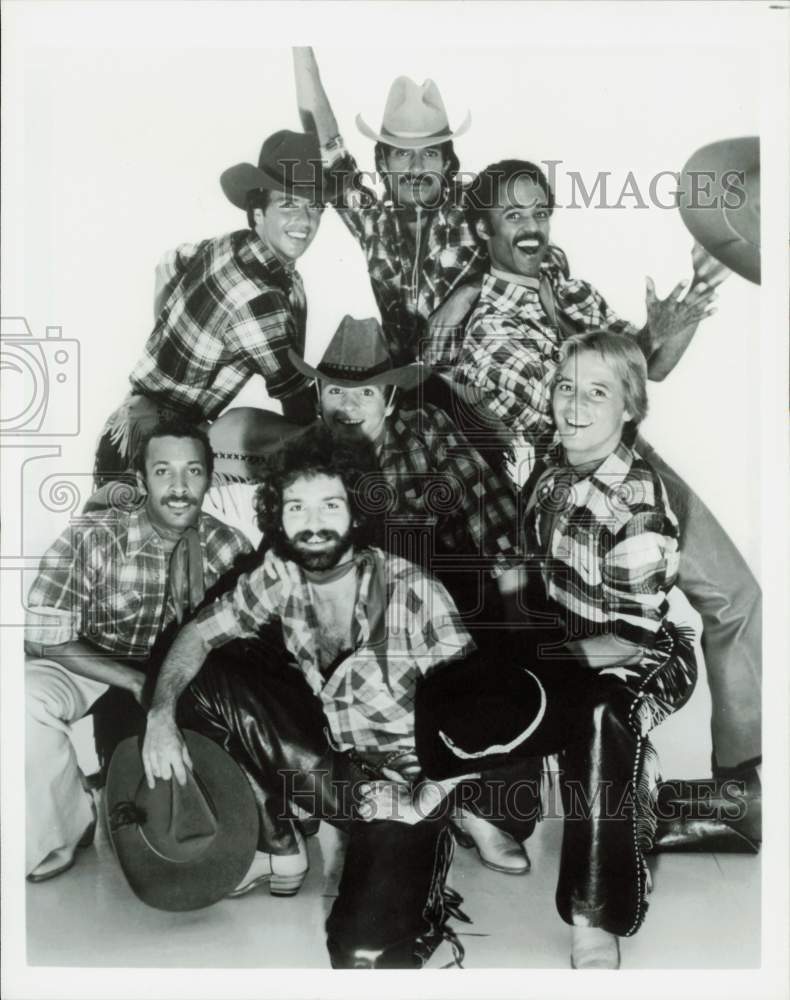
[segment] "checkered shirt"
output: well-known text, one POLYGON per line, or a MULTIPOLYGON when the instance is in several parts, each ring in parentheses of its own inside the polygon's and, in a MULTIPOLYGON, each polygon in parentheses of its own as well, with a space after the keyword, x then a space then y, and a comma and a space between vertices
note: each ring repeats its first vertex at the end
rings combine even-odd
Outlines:
MULTIPOLYGON (((434 553, 480 558, 503 565, 518 556, 518 527, 515 491, 506 476, 497 475, 445 413, 432 405, 426 404, 419 409, 401 410, 387 419, 379 459, 383 475, 395 488, 391 501, 392 510, 404 508, 435 531, 436 546, 419 562, 428 568, 434 553)), ((390 523, 395 533, 398 529, 397 517, 390 523)), ((410 550, 410 558, 417 558, 410 550)))
POLYGON ((295 370, 287 356, 288 348, 304 354, 306 310, 303 283, 296 270, 282 264, 251 229, 194 244, 186 244, 169 254, 164 269, 181 277, 168 283, 168 295, 141 358, 129 376, 133 389, 198 418, 214 419, 253 374, 261 374, 272 398, 288 397, 305 388, 310 382, 295 370))
POLYGON ((528 551, 541 554, 542 575, 548 596, 567 609, 583 631, 602 629, 646 647, 652 647, 668 612, 667 594, 678 572, 678 523, 669 505, 666 489, 660 477, 638 453, 622 441, 594 472, 580 476, 564 462, 562 446, 555 446, 533 471, 531 496, 526 500, 524 514, 525 545, 528 551))
POLYGON ((537 289, 505 281, 490 274, 485 276, 479 300, 469 319, 457 364, 450 374, 461 390, 474 389, 482 393, 480 408, 501 420, 509 430, 516 445, 534 446, 538 438, 553 426, 551 411, 551 384, 560 356, 560 346, 569 333, 597 329, 636 336, 638 330, 615 314, 597 291, 586 282, 566 277, 561 267, 550 261, 541 267, 541 277, 545 276, 552 288, 557 312, 568 328, 568 332, 554 325, 541 304, 537 289))
POLYGON ((456 608, 443 586, 409 562, 370 547, 355 554, 359 585, 352 626, 352 652, 326 680, 319 669, 319 623, 306 576, 297 564, 283 560, 268 550, 260 567, 240 577, 235 589, 201 611, 195 618, 202 639, 213 648, 234 639, 255 636, 260 627, 277 619, 281 622, 285 643, 314 692, 322 701, 334 743, 341 749, 374 750, 406 749, 413 746, 413 708, 416 679, 437 664, 463 656, 472 648, 470 637, 458 619, 456 608), (385 596, 385 618, 381 628, 370 622, 366 608, 376 573, 385 596))
POLYGON ((365 255, 371 284, 381 315, 382 324, 393 361, 397 365, 416 360, 421 351, 421 342, 428 333, 428 319, 458 286, 480 277, 489 265, 485 245, 478 241, 464 209, 464 190, 458 185, 451 187, 444 202, 430 214, 427 230, 418 231, 416 247, 407 226, 392 201, 380 198, 367 186, 355 160, 338 138, 328 147, 322 147, 324 162, 334 181, 343 191, 334 205, 346 226, 359 243, 365 255), (427 239, 427 247, 419 243, 427 239))
MULTIPOLYGON (((146 657, 162 630, 176 617, 168 584, 169 554, 164 549, 143 507, 133 511, 109 510, 77 516, 42 557, 39 573, 29 593, 26 624, 26 639, 47 646, 84 638, 106 652, 124 657, 146 657)), ((244 534, 204 513, 196 524, 204 559, 204 577, 206 589, 232 567, 238 557, 251 549, 244 534)))

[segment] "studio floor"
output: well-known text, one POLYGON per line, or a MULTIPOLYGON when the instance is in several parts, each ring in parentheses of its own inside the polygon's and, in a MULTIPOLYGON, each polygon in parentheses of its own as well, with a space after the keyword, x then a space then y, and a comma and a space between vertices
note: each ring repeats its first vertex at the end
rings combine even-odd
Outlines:
MULTIPOLYGON (((343 854, 342 836, 325 823, 309 842, 310 872, 298 896, 287 899, 270 897, 265 887, 237 900, 226 900, 201 911, 173 914, 152 909, 136 899, 124 880, 103 829, 92 848, 82 852, 74 869, 50 882, 27 886, 28 964, 40 966, 149 967, 328 968, 322 927, 336 891, 343 854)), ((760 964, 760 857, 710 854, 662 856, 651 859, 654 886, 645 923, 637 936, 621 942, 622 969, 753 968, 760 964)), ((523 876, 509 876, 484 869, 474 851, 457 848, 448 883, 464 897, 463 909, 474 921, 468 925, 453 922, 466 951, 464 968, 568 968, 569 930, 555 913, 554 895, 562 822, 554 818, 540 823, 529 845, 533 871, 523 876)), ((431 959, 430 968, 439 967, 453 958, 445 944, 431 959)))

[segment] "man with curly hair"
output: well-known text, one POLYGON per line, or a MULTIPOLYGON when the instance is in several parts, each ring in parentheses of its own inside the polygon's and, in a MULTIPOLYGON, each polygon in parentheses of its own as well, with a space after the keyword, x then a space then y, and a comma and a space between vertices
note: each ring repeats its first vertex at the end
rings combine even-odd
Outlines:
POLYGON ((264 535, 262 560, 254 570, 240 576, 234 588, 203 609, 178 635, 163 665, 148 717, 142 756, 149 785, 172 778, 183 784, 191 761, 175 720, 178 700, 191 682, 178 719, 220 741, 248 774, 259 806, 259 849, 246 876, 231 896, 242 895, 267 882, 272 895, 294 895, 309 870, 305 846, 288 815, 289 799, 349 833, 349 843, 338 895, 327 921, 329 953, 333 967, 419 967, 448 932, 444 880, 453 851, 445 819, 436 816, 414 827, 360 822, 357 806, 368 782, 391 777, 411 784, 415 780, 413 705, 418 678, 437 665, 465 657, 473 645, 445 588, 416 565, 371 545, 375 523, 366 492, 379 478, 372 444, 338 441, 325 427, 315 427, 284 448, 270 466, 257 494, 258 523, 264 535), (259 640, 259 631, 277 629, 288 655, 259 640))

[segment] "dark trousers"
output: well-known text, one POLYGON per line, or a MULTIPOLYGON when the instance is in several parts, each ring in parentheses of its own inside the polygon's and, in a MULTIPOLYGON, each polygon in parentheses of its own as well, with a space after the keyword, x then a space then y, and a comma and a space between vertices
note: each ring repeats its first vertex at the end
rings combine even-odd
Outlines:
POLYGON ((601 673, 573 659, 562 646, 563 629, 528 628, 503 647, 496 669, 478 656, 454 667, 447 666, 426 677, 418 688, 416 703, 417 750, 430 778, 437 779, 558 753, 564 824, 556 904, 564 921, 597 926, 622 937, 635 933, 646 915, 644 853, 650 848, 655 823, 648 768, 654 753, 646 731, 687 702, 696 681, 696 665, 690 639, 669 625, 654 659, 647 658, 627 680, 601 673), (542 692, 542 710, 518 702, 522 671, 528 670, 542 692), (537 719, 533 730, 507 754, 485 748, 509 745, 537 719), (462 758, 445 744, 448 733, 463 753, 476 755, 462 758))
POLYGON ((323 708, 298 669, 288 663, 281 643, 273 633, 260 642, 236 642, 212 653, 183 700, 178 723, 203 733, 225 747, 245 772, 255 795, 259 818, 259 849, 278 854, 296 853, 289 806, 293 802, 348 834, 347 851, 338 894, 327 921, 328 948, 333 967, 419 967, 445 935, 444 881, 452 856, 452 840, 444 816, 411 826, 391 821, 364 823, 354 813, 360 782, 371 780, 348 754, 333 750, 327 740, 323 708))

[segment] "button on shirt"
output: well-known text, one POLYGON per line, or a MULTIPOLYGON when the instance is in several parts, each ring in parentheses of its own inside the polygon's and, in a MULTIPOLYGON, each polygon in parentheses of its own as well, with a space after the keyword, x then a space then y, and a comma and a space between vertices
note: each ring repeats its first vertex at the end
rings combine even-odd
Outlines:
MULTIPOLYGON (((83 637, 106 652, 125 657, 146 657, 161 631, 177 616, 168 584, 169 551, 165 550, 143 507, 131 512, 116 510, 96 512, 76 517, 45 554, 28 597, 25 638, 36 643, 53 646, 83 637)), ((231 568, 240 555, 250 550, 250 544, 241 532, 204 513, 199 518, 197 529, 203 556, 204 581, 207 588, 231 568)))
POLYGON ((356 553, 358 588, 352 623, 352 651, 326 679, 320 671, 320 626, 305 573, 296 563, 279 558, 272 550, 267 551, 260 566, 239 578, 235 589, 200 611, 195 620, 202 639, 213 649, 234 639, 254 637, 263 625, 280 620, 286 645, 316 695, 321 699, 334 742, 342 749, 383 750, 413 747, 413 706, 416 680, 435 665, 465 655, 473 646, 444 587, 411 563, 371 547, 356 553), (370 621, 370 607, 385 608, 383 622, 370 621), (372 600, 373 588, 384 598, 372 600))
POLYGON ((281 263, 253 230, 244 230, 194 245, 186 244, 171 252, 160 266, 160 272, 171 275, 167 298, 145 347, 144 354, 130 375, 133 390, 159 399, 194 416, 213 420, 252 375, 263 375, 269 395, 277 399, 293 395, 308 386, 309 380, 295 370, 287 356, 289 348, 304 355, 306 310, 302 280, 296 270, 281 263))
POLYGON ((668 610, 667 594, 674 583, 678 569, 678 525, 661 478, 637 452, 622 442, 593 472, 580 476, 566 463, 562 446, 555 446, 535 468, 525 509, 525 544, 530 552, 541 554, 542 574, 547 595, 575 616, 584 631, 608 631, 645 647, 653 647, 668 610))
POLYGON ((480 392, 479 407, 501 420, 512 431, 516 447, 525 447, 531 457, 538 438, 553 427, 551 412, 551 385, 560 357, 560 347, 569 334, 604 328, 610 332, 637 335, 637 328, 618 317, 594 288, 584 281, 568 278, 553 261, 541 266, 541 284, 549 286, 557 315, 551 319, 541 302, 541 289, 520 284, 489 274, 485 276, 479 300, 469 319, 457 364, 452 370, 451 377, 462 390, 474 389, 480 392))

